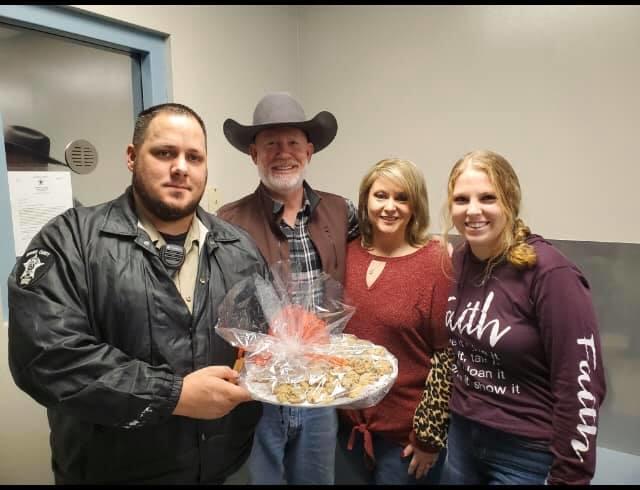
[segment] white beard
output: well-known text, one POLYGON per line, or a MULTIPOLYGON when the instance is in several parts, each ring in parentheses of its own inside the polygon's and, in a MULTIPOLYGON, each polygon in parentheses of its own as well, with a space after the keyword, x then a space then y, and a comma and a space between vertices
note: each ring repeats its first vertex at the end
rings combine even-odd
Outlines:
POLYGON ((302 186, 307 174, 307 163, 305 161, 301 171, 295 175, 279 176, 266 172, 263 166, 258 165, 258 171, 260 179, 265 186, 271 191, 280 194, 285 194, 302 186))

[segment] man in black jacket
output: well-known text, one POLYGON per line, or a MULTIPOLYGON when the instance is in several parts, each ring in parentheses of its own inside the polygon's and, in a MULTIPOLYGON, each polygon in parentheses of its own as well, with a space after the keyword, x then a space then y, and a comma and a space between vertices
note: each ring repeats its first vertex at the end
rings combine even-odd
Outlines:
POLYGON ((9 277, 9 363, 16 384, 47 409, 51 432, 52 466, 57 484, 110 483, 222 483, 242 466, 251 448, 254 428, 260 415, 260 405, 251 401, 247 390, 234 384, 238 375, 231 367, 238 353, 214 332, 219 305, 233 284, 256 273, 264 276, 268 273, 262 255, 246 233, 197 207, 207 180, 206 128, 196 112, 179 104, 164 104, 144 110, 137 118, 132 142, 127 149, 128 167, 133 175, 132 184, 120 198, 97 206, 71 209, 52 220, 35 236, 9 277))

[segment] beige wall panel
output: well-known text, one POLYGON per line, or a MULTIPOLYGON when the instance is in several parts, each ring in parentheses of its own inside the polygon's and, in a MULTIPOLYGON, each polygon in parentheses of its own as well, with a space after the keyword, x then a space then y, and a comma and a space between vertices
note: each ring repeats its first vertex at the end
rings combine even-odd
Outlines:
POLYGON ((49 428, 46 415, 46 409, 33 400, 16 386, 10 374, 8 363, 8 345, 7 338, 8 330, 6 320, 2 323, 2 315, 0 315, 0 391, 1 395, 0 400, 0 432, 2 439, 0 446, 0 484, 50 484, 54 482, 51 467, 51 456, 49 446, 49 428))

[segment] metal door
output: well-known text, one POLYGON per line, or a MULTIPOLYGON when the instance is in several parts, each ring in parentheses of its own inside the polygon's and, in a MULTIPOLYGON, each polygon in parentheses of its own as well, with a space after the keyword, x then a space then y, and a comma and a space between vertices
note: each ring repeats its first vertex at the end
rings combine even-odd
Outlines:
MULTIPOLYGON (((93 172, 86 174, 70 174, 74 198, 84 205, 91 205, 114 198, 124 189, 130 180, 130 175, 126 167, 125 146, 131 139, 134 115, 139 108, 134 106, 134 100, 140 100, 139 92, 141 86, 139 62, 135 55, 72 41, 62 37, 31 30, 0 24, 0 109, 5 127, 15 125, 32 128, 46 135, 50 140, 50 156, 54 159, 64 162, 66 144, 77 139, 84 139, 93 144, 98 154, 98 164, 93 172)), ((69 170, 64 167, 49 165, 50 170, 69 170)))

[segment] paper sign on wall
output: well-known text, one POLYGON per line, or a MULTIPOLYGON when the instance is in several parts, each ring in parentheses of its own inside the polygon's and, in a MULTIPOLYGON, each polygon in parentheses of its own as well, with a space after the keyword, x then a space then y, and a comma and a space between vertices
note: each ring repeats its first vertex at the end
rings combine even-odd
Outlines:
POLYGON ((8 177, 16 257, 21 256, 25 251, 31 240, 40 229, 51 219, 73 206, 72 191, 70 173, 66 171, 8 171, 8 177))

